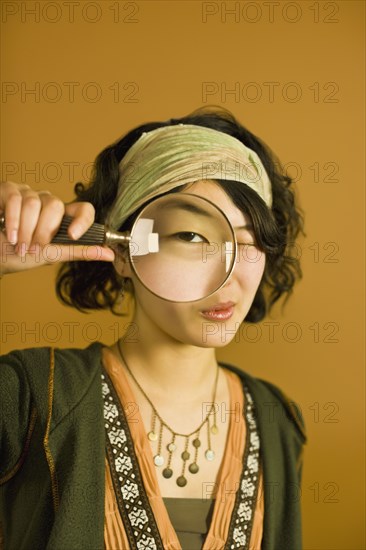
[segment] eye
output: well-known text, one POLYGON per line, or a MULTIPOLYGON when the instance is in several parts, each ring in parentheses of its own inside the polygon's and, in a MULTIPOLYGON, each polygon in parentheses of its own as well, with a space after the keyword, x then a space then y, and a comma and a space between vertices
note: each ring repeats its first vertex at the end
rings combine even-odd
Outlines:
POLYGON ((258 246, 256 237, 254 231, 254 230, 247 228, 245 229, 239 229, 238 233, 236 234, 237 242, 239 247, 256 247, 258 246))
POLYGON ((193 243, 204 242, 208 243, 209 242, 206 238, 199 234, 198 233, 185 231, 186 232, 181 232, 174 234, 175 237, 180 240, 193 243))

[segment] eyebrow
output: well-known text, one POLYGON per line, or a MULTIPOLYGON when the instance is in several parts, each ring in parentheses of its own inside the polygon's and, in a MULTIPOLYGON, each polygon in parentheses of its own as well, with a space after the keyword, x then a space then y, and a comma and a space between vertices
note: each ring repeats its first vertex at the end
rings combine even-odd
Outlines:
POLYGON ((239 226, 235 226, 234 229, 236 230, 240 230, 244 229, 249 230, 254 230, 253 225, 249 224, 245 224, 247 225, 239 226))
POLYGON ((180 208, 179 209, 198 214, 210 218, 215 218, 212 214, 197 206, 192 204, 183 202, 179 200, 175 201, 173 200, 168 203, 170 204, 165 205, 165 208, 176 207, 180 208))
MULTIPOLYGON (((172 199, 166 207, 177 207, 183 210, 190 212, 196 213, 209 218, 215 217, 210 213, 202 209, 198 206, 188 203, 183 202, 180 200, 176 200, 172 199)), ((248 230, 253 231, 254 228, 252 224, 249 223, 242 226, 233 226, 233 230, 248 230)))

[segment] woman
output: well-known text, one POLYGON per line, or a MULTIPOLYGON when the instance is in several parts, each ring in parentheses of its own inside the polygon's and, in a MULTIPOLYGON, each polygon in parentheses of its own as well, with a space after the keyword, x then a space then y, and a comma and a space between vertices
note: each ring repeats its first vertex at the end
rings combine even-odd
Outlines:
MULTIPOLYGON (((294 550, 301 548, 299 493, 304 435, 303 423, 295 407, 276 386, 252 377, 231 365, 218 364, 214 350, 232 341, 242 321, 259 322, 282 295, 289 294, 301 272, 297 259, 290 256, 287 247, 302 230, 302 219, 290 188, 291 179, 282 174, 268 149, 225 109, 202 108, 183 118, 141 125, 98 155, 90 187, 76 186, 77 202, 65 205, 53 195, 9 182, 2 184, 1 207, 6 219, 2 240, 4 274, 47 263, 47 247, 58 230, 64 213, 74 218, 68 230, 71 238, 79 239, 95 220, 119 231, 130 230, 142 207, 158 197, 171 194, 181 197, 195 196, 220 206, 235 231, 239 253, 232 273, 222 286, 201 299, 181 302, 158 296, 141 283, 125 254, 118 247, 96 246, 86 250, 79 246, 60 246, 59 262, 63 262, 57 281, 57 294, 65 303, 82 310, 107 308, 116 313, 125 291, 134 296, 133 326, 138 330, 136 342, 123 338, 110 347, 95 343, 84 350, 43 348, 15 351, 2 358, 2 400, 5 419, 1 453, 2 525, 5 548, 114 549, 140 548, 194 549, 249 548, 253 549, 294 550)), ((185 236, 189 243, 196 242, 197 234, 185 236)))

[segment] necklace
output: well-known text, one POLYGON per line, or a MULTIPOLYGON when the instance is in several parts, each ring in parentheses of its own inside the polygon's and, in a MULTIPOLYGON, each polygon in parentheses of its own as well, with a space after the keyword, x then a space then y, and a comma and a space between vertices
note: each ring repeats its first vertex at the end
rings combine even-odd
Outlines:
POLYGON ((189 450, 189 443, 191 436, 196 435, 192 442, 194 449, 193 461, 189 464, 188 469, 190 473, 195 474, 200 470, 197 462, 199 449, 201 445, 200 434, 201 429, 206 425, 207 427, 207 448, 205 452, 205 458, 209 461, 214 460, 215 454, 211 447, 211 434, 217 435, 218 431, 216 420, 216 412, 215 401, 217 388, 219 368, 217 366, 213 392, 213 397, 211 405, 205 418, 195 430, 188 434, 184 434, 174 431, 162 418, 148 396, 134 376, 125 359, 121 349, 120 341, 117 342, 118 347, 121 358, 132 378, 152 408, 151 428, 147 436, 150 441, 158 441, 157 453, 154 457, 154 464, 158 467, 165 465, 165 460, 162 454, 162 447, 163 429, 166 428, 172 435, 170 442, 167 446, 168 454, 167 462, 162 472, 163 477, 167 479, 173 477, 173 471, 171 468, 171 462, 173 454, 177 447, 175 443, 177 437, 185 438, 184 451, 180 454, 183 462, 180 476, 176 478, 176 482, 179 487, 184 487, 187 483, 187 479, 185 475, 186 467, 188 461, 191 457, 189 450), (157 431, 156 422, 158 418, 160 422, 159 432, 157 431), (210 417, 213 413, 213 423, 210 427, 210 417))

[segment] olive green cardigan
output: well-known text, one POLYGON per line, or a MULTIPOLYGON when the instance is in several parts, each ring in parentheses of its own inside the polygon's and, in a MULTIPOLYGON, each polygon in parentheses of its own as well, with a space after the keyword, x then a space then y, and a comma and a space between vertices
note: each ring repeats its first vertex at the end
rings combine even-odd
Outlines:
MULTIPOLYGON (((104 546, 105 434, 101 385, 101 343, 94 343, 85 350, 40 348, 16 351, 1 357, 0 376, 1 430, 0 463, 0 540, 6 550, 39 550, 43 548, 55 550, 102 550, 104 546)), ((265 511, 262 550, 301 550, 300 483, 303 445, 306 439, 301 417, 295 405, 288 400, 276 386, 251 376, 230 365, 223 365, 238 374, 248 387, 255 404, 263 463, 265 511)))

